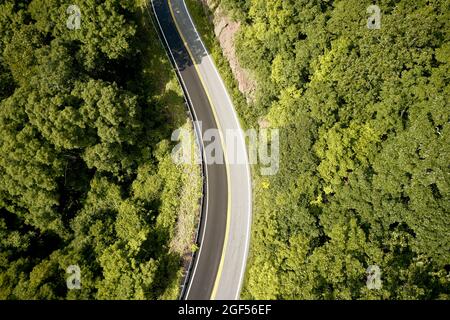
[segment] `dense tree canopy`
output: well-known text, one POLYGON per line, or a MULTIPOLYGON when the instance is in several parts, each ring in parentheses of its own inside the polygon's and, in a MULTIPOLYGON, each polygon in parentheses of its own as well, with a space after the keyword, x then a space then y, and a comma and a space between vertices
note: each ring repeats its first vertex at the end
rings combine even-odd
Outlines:
POLYGON ((381 10, 381 29, 367 29, 367 8, 373 1, 348 0, 336 1, 295 0, 222 0, 222 4, 243 23, 237 41, 237 49, 241 63, 253 71, 258 83, 259 91, 255 102, 241 112, 248 125, 255 125, 264 118, 272 127, 282 129, 280 173, 272 177, 258 177, 252 253, 244 295, 249 298, 326 299, 388 298, 393 299, 448 299, 450 295, 450 174, 449 170, 450 88, 450 2, 443 0, 423 0, 375 1, 381 10), (366 288, 367 268, 372 265, 380 266, 382 285, 380 291, 366 288))
MULTIPOLYGON (((176 298, 181 274, 181 255, 186 252, 170 250, 171 242, 175 238, 178 213, 182 208, 184 184, 192 185, 188 196, 195 215, 200 189, 198 168, 185 169, 170 162, 170 132, 176 126, 182 125, 187 119, 173 119, 167 109, 171 108, 184 115, 180 93, 172 90, 174 77, 155 32, 143 18, 137 5, 132 1, 106 0, 77 0, 81 13, 81 28, 72 30, 66 26, 68 2, 60 0, 0 0, 0 299, 143 299, 176 298), (81 270, 81 290, 69 290, 66 286, 66 267, 77 264, 81 270), (154 59, 161 70, 149 75, 154 59), (190 174, 191 181, 186 181, 185 174, 190 174)), ((190 234, 185 234, 189 243, 190 234)))

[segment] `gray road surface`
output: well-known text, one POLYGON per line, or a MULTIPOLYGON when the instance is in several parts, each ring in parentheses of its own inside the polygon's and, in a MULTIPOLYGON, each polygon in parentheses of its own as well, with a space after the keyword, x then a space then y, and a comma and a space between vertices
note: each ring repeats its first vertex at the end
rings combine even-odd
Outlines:
MULTIPOLYGON (((224 151, 225 164, 207 164, 206 169, 207 183, 205 205, 200 232, 201 245, 195 259, 185 294, 185 299, 239 299, 240 292, 244 276, 249 247, 252 210, 251 176, 243 133, 232 102, 210 55, 203 44, 197 32, 183 0, 152 0, 153 10, 170 54, 175 63, 188 99, 194 111, 194 117, 203 123, 200 131, 204 132, 208 129, 215 128, 219 130, 224 151)), ((207 146, 205 141, 202 145, 207 146)), ((206 159, 210 156, 205 154, 206 159)))

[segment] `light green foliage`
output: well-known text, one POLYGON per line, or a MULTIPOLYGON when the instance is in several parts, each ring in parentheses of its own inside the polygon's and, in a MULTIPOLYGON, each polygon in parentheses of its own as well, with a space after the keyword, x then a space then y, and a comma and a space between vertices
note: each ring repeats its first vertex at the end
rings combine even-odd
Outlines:
POLYGON ((373 1, 255 0, 249 1, 225 0, 220 3, 242 22, 236 45, 241 64, 254 72, 258 83, 257 101, 251 106, 254 119, 245 108, 238 108, 248 126, 256 126, 261 118, 267 120, 272 127, 281 129, 281 163, 279 173, 272 177, 256 177, 255 221, 253 229, 252 250, 244 293, 245 298, 324 299, 449 299, 450 230, 449 225, 449 120, 450 84, 448 72, 450 65, 450 4, 446 1, 376 1, 382 12, 381 30, 368 30, 366 9, 373 1), (377 265, 381 268, 382 290, 368 290, 366 269, 371 265, 377 265))
POLYGON ((140 263, 130 256, 126 249, 117 244, 107 249, 100 258, 100 263, 103 270, 104 279, 98 284, 98 293, 97 297, 100 299, 144 299, 149 298, 154 278, 157 271, 157 265, 152 259, 144 263, 140 263))

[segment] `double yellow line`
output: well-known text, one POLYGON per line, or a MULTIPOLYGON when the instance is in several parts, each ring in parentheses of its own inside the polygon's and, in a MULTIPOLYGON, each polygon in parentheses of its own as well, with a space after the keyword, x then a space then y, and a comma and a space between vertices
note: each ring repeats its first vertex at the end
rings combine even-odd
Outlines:
POLYGON ((171 4, 171 0, 167 0, 170 12, 178 32, 184 44, 193 63, 207 97, 210 104, 212 108, 214 118, 218 127, 222 147, 224 154, 227 179, 228 196, 227 207, 227 213, 226 224, 225 237, 220 261, 211 297, 213 301, 216 297, 218 288, 221 276, 223 270, 225 254, 229 236, 230 222, 231 212, 230 214, 231 202, 231 191, 229 169, 229 165, 227 161, 227 152, 224 143, 223 132, 217 115, 215 106, 206 86, 204 80, 198 67, 194 56, 185 38, 177 21, 171 4))

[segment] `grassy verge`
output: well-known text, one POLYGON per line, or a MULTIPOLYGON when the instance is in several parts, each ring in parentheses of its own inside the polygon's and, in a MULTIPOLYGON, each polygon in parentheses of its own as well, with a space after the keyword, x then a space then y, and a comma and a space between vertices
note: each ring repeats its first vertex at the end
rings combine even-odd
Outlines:
MULTIPOLYGON (((195 234, 199 219, 199 200, 202 195, 202 186, 201 169, 198 165, 180 164, 175 164, 169 153, 165 153, 163 157, 159 159, 158 172, 161 177, 165 177, 166 182, 161 195, 160 215, 157 224, 165 225, 169 224, 170 231, 170 242, 167 249, 181 257, 181 262, 178 268, 177 277, 171 280, 162 296, 163 299, 177 299, 179 295, 184 273, 189 263, 195 240, 195 234)), ((191 122, 187 115, 182 91, 179 85, 176 75, 161 43, 158 39, 158 35, 146 10, 145 1, 136 0, 140 8, 139 19, 140 23, 139 28, 144 31, 140 40, 141 50, 144 57, 142 68, 145 83, 149 90, 154 93, 153 98, 163 113, 167 114, 170 120, 168 124, 169 132, 182 127, 190 131, 190 141, 195 142, 191 122)), ((170 136, 164 138, 162 144, 170 144, 170 136)))

